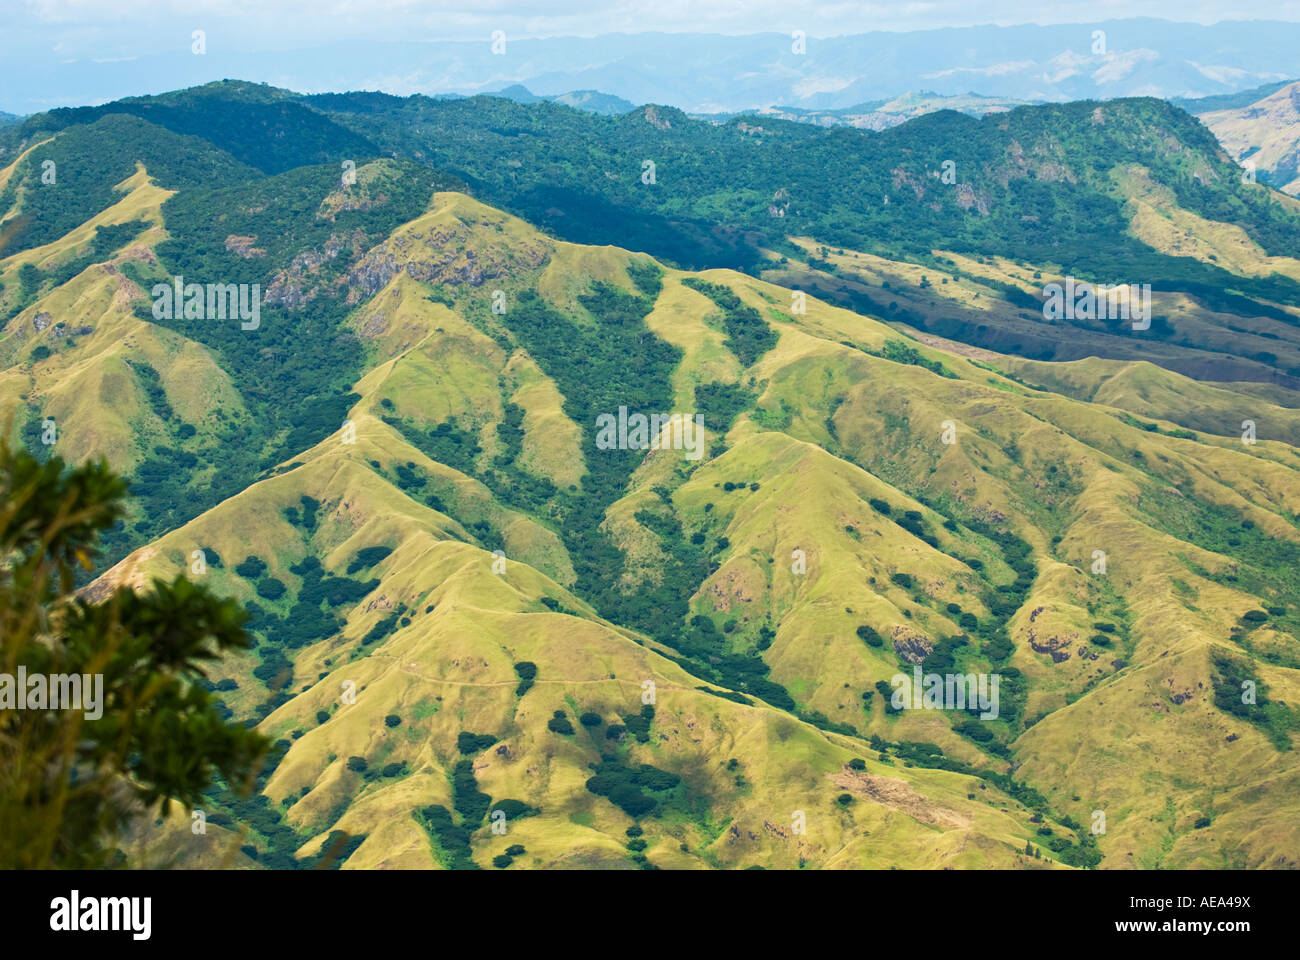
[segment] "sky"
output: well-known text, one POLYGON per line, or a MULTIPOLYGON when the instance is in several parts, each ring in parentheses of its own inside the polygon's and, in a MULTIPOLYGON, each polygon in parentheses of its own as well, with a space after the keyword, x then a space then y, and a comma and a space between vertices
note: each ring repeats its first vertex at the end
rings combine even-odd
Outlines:
POLYGON ((0 0, 0 111, 19 115, 189 87, 225 78, 262 82, 303 92, 376 89, 400 95, 486 92, 519 82, 547 95, 594 88, 637 102, 662 102, 709 113, 795 102, 823 90, 854 89, 886 70, 893 50, 911 72, 856 94, 855 103, 912 89, 940 89, 927 78, 946 68, 974 71, 965 87, 943 92, 975 92, 1032 99, 1143 95, 1198 95, 1229 92, 1300 75, 1295 29, 1300 29, 1300 0, 1242 0, 1234 4, 1193 0, 910 0, 886 3, 815 0, 298 0, 0 0), (868 35, 863 48, 883 52, 877 57, 808 56, 785 89, 761 84, 795 68, 756 54, 735 60, 730 72, 700 47, 712 35, 755 37, 754 50, 783 51, 796 31, 803 31, 813 55, 819 38, 868 35), (1073 39, 1034 40, 1032 31, 973 31, 979 40, 917 32, 950 28, 1102 24, 1112 32, 1111 62, 1093 64, 1097 89, 1055 89, 1059 76, 1081 69, 1076 62, 1091 42, 1087 26, 1073 39), (487 56, 492 38, 501 33, 510 41, 623 34, 640 38, 606 46, 565 43, 510 47, 511 58, 487 56), (1201 28, 1229 20, 1269 20, 1253 28, 1222 28, 1222 43, 1201 28), (1124 89, 1106 87, 1102 73, 1141 68, 1124 89), (1176 32, 1135 17, 1202 25, 1176 32), (989 71, 1018 72, 1025 82, 1001 83, 989 71))
POLYGON ((469 3, 440 0, 65 0, 0 0, 0 56, 41 53, 60 59, 108 60, 146 55, 176 45, 188 47, 193 29, 205 29, 209 43, 230 44, 246 51, 305 48, 346 39, 465 40, 485 39, 498 29, 511 38, 600 35, 605 33, 686 32, 741 34, 802 30, 812 38, 878 31, 911 31, 953 26, 1072 23, 1145 16, 1206 24, 1232 19, 1300 20, 1300 0, 1239 0, 1233 3, 1195 0, 917 0, 913 2, 868 3, 831 0, 629 0, 601 3, 590 0, 475 0, 469 3))

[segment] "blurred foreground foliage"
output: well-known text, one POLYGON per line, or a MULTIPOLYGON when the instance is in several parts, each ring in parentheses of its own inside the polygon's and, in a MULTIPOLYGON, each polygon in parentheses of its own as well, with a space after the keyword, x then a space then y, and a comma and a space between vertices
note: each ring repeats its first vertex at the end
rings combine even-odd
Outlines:
POLYGON ((69 468, 57 457, 44 462, 0 442, 0 675, 0 683, 16 683, 20 667, 27 675, 102 675, 102 698, 91 704, 93 683, 83 689, 81 709, 17 709, 17 698, 0 708, 0 868, 80 868, 106 866, 122 859, 114 841, 134 818, 154 809, 165 814, 173 800, 191 808, 217 773, 230 783, 248 782, 267 748, 266 738, 243 725, 226 723, 203 683, 205 663, 250 645, 239 606, 180 576, 169 583, 157 580, 141 594, 122 586, 88 595, 74 591, 77 568, 89 568, 99 535, 121 517, 127 485, 102 462, 69 468))

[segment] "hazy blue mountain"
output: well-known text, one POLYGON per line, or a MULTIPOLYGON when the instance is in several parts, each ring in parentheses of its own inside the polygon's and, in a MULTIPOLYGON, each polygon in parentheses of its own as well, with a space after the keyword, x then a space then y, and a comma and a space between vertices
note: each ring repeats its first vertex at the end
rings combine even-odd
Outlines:
MULTIPOLYGON (((579 97, 570 91, 594 91, 632 103, 665 103, 696 113, 734 112, 775 105, 827 111, 894 97, 905 90, 927 90, 944 97, 964 94, 1046 101, 1143 95, 1191 98, 1234 93, 1294 76, 1300 23, 1233 21, 1207 26, 1150 19, 1130 19, 1071 25, 952 28, 909 32, 879 32, 827 39, 807 38, 805 52, 797 53, 787 32, 738 36, 650 33, 509 40, 503 53, 494 54, 489 41, 341 44, 245 54, 215 47, 200 57, 179 42, 174 50, 103 62, 58 60, 35 48, 13 52, 0 108, 22 113, 156 92, 161 76, 172 89, 231 77, 270 82, 302 91, 380 90, 398 95, 493 92, 517 83, 541 98, 579 97), (1105 32, 1104 50, 1094 38, 1095 31, 1105 32)), ((601 112, 614 111, 615 102, 600 100, 601 112)))
POLYGON ((496 96, 526 104, 541 102, 543 98, 539 97, 532 93, 525 87, 519 84, 513 84, 496 92, 496 96))
POLYGON ((554 102, 589 112, 607 115, 620 115, 635 109, 636 105, 624 99, 594 90, 580 90, 559 95, 541 96, 534 94, 526 87, 520 84, 512 84, 498 91, 493 95, 524 104, 544 102, 554 102))
POLYGON ((722 124, 736 117, 749 116, 786 120, 826 127, 848 126, 866 130, 879 131, 900 124, 914 117, 947 109, 979 118, 989 113, 1005 111, 1032 102, 1012 98, 986 97, 975 94, 941 96, 929 91, 910 91, 889 100, 874 100, 844 108, 822 109, 788 106, 771 106, 736 113, 692 114, 694 118, 722 124))
POLYGON ((636 105, 625 99, 595 90, 580 90, 557 96, 546 98, 554 102, 595 113, 609 115, 620 115, 635 109, 636 105))

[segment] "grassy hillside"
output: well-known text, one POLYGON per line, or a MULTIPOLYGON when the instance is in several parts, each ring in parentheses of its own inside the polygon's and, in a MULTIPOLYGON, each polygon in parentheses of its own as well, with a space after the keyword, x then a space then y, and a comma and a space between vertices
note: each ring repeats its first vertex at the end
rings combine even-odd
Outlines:
MULTIPOLYGON (((1300 411, 1287 368, 1300 363, 1290 291, 1300 265, 1279 226, 1294 214, 1274 195, 1196 194, 1229 168, 1189 139, 1183 156, 1157 156, 1124 123, 1139 120, 1182 137, 1179 115, 1135 102, 1054 108, 978 120, 931 117, 896 143, 961 133, 998 169, 1010 138, 1036 144, 1025 175, 988 194, 1004 205, 1037 196, 1114 214, 1108 257, 1129 249, 1176 268, 1184 287, 1157 288, 1150 332, 1045 320, 1040 289, 1080 268, 1051 258, 1095 239, 1087 223, 1041 259, 979 251, 985 230, 1011 230, 1014 205, 936 242, 921 218, 908 250, 832 244, 815 230, 750 234, 755 271, 689 270, 624 246, 574 243, 486 202, 509 178, 511 153, 480 145, 508 173, 360 157, 351 182, 309 142, 301 158, 246 143, 215 180, 195 183, 137 157, 109 188, 64 209, 58 235, 19 223, 0 263, 7 322, 0 340, 0 418, 37 453, 109 457, 137 496, 86 591, 186 572, 246 604, 257 648, 210 675, 229 712, 278 741, 252 791, 218 783, 207 798, 208 835, 170 820, 126 844, 131 859, 251 867, 1283 867, 1297 864, 1296 751, 1300 686, 1300 411), (173 278, 261 285, 261 325, 152 317, 150 289, 173 278), (897 709, 889 680, 916 669, 999 678, 998 711, 897 709), (664 428, 612 448, 599 424, 621 413, 699 415, 699 435, 664 428), (1142 159, 1093 167, 1080 136, 1142 159), (1052 146, 1050 130, 1087 123, 1052 146)), ((28 122, 50 150, 100 124, 126 131, 161 123, 179 138, 219 87, 151 103, 147 121, 110 111, 28 122)), ((262 88, 241 91, 292 125, 302 110, 396 112, 432 110, 425 102, 366 96, 304 101, 262 88)), ((665 112, 612 119, 583 115, 635 149, 703 136, 665 112)), ((35 149, 8 176, 25 191, 40 183, 35 149)), ((716 224, 692 237, 715 254, 737 237, 716 224)), ((908 212, 856 213, 847 237, 908 212)), ((728 197, 681 203, 679 227, 728 197)), ((879 148, 866 139, 840 144, 840 159, 879 148)), ((823 133, 799 127, 816 156, 823 133)))
POLYGON ((1300 189, 1300 83, 1293 82, 1274 89, 1261 89, 1260 96, 1247 102, 1208 103, 1195 111, 1232 156, 1243 163, 1248 161, 1255 170, 1258 178, 1289 194, 1296 195, 1300 189))
MULTIPOLYGON (((1210 429, 1233 395, 1152 367, 1161 390, 1106 369, 968 358, 907 341, 886 325, 812 299, 805 314, 788 314, 788 291, 732 273, 642 275, 643 260, 611 250, 624 275, 563 306, 511 290, 522 306, 494 315, 475 286, 441 283, 442 303, 410 275, 427 269, 427 249, 402 238, 441 235, 440 260, 454 266, 463 242, 482 264, 506 258, 559 300, 571 291, 548 283, 547 258, 574 253, 458 194, 437 194, 427 215, 400 229, 371 255, 402 254, 391 279, 354 315, 376 366, 356 387, 355 445, 334 435, 278 472, 120 564, 106 577, 134 582, 183 564, 194 548, 214 551, 224 563, 209 575, 251 605, 266 640, 256 661, 233 669, 229 705, 289 744, 263 790, 310 853, 334 828, 368 836, 367 824, 395 824, 358 848, 354 865, 457 863, 419 806, 433 800, 494 857, 494 834, 456 808, 459 733, 483 734, 507 750, 470 763, 478 788, 541 810, 522 843, 543 864, 603 862, 631 820, 608 817, 567 765, 603 764, 599 736, 574 755, 529 756, 569 742, 548 726, 561 709, 578 737, 630 715, 643 680, 672 691, 675 722, 729 726, 728 711, 760 710, 791 721, 802 737, 877 758, 873 743, 915 770, 942 767, 1030 801, 1022 813, 1083 825, 1101 808, 1111 824, 1096 846, 1102 863, 1268 863, 1271 853, 1234 837, 1234 853, 1211 853, 1189 825, 1212 806, 1248 823, 1288 800, 1290 720, 1250 720, 1221 709, 1222 669, 1245 669, 1270 690, 1287 690, 1300 663, 1290 619, 1300 598, 1288 574, 1299 546, 1297 457, 1265 418, 1254 448, 1210 429), (564 353, 585 322, 610 328, 613 307, 664 338, 663 368, 641 365, 642 376, 661 382, 666 410, 705 386, 732 385, 731 414, 709 416, 709 455, 695 465, 673 450, 607 465, 580 410, 583 388, 564 353), (1003 677, 1001 717, 983 722, 933 711, 895 713, 876 686, 912 663, 1003 677), (517 462, 530 430, 512 440, 506 413, 524 360, 559 403, 546 429, 576 438, 582 501, 517 462), (515 694, 517 662, 538 664, 536 687, 559 687, 535 713, 515 694), (747 308, 769 332, 763 351, 741 350, 727 329, 747 308), (340 685, 349 678, 378 700, 336 728, 340 685), (1237 762, 1270 773, 1271 786, 1235 796, 1237 762), (1206 743, 1193 763, 1176 762, 1178 742, 1206 743), (348 574, 368 547, 391 553, 348 574), (1104 577, 1090 573, 1095 548, 1112 564, 1104 577), (1202 396, 1194 431, 1178 419, 1202 396), (941 443, 943 421, 957 424, 957 443, 941 443), (602 718, 589 730, 573 722, 588 711, 602 718), (803 573, 792 573, 794 551, 807 556, 803 573), (333 607, 320 582, 347 597, 333 607), (410 722, 419 739, 392 740, 410 722), (734 692, 734 704, 697 688, 734 692), (1135 736, 1142 715, 1161 721, 1135 736), (493 574, 493 548, 509 559, 493 574), (1087 750, 1069 739, 1090 729, 1087 750), (509 773, 519 757, 532 775, 509 773)), ((667 823, 665 858, 684 842, 703 857, 724 810, 746 823, 715 772, 667 823)), ((627 755, 675 775, 703 761, 666 729, 653 758, 628 733, 627 755)), ((797 854, 810 863, 860 863, 843 833, 834 845, 797 854)), ((1066 828, 1065 858, 1090 864, 1091 834, 1066 828)), ((771 830, 753 856, 704 862, 774 864, 771 830)), ((737 756, 738 766, 787 763, 785 750, 737 756)), ((602 381, 599 352, 583 354, 586 379, 602 381)), ((773 767, 752 790, 790 779, 773 767)), ((831 765, 829 789, 855 784, 831 765)))

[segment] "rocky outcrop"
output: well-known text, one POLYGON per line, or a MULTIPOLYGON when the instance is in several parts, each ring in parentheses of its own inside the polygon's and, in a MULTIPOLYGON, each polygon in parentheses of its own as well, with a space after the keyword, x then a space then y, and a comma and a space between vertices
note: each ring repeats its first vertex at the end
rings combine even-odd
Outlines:
POLYGON ((292 311, 322 294, 337 295, 348 281, 344 276, 328 282, 319 277, 322 266, 337 259, 344 251, 364 248, 366 241, 364 233, 358 229, 349 234, 332 233, 320 248, 305 250, 294 257, 287 268, 277 271, 265 290, 264 299, 267 304, 282 306, 292 311))
POLYGON ((475 243, 468 225, 457 222, 455 226, 441 225, 433 227, 427 235, 410 233, 394 237, 361 258, 348 275, 348 302, 354 303, 373 295, 386 286, 398 273, 405 273, 416 281, 448 285, 478 287, 491 280, 506 276, 508 272, 540 266, 546 259, 547 251, 539 245, 509 246, 475 243))
POLYGON ((257 256, 262 256, 266 253, 265 249, 252 246, 257 241, 257 236, 243 236, 231 234, 225 240, 225 249, 244 259, 250 259, 257 256))
POLYGON ((908 663, 919 664, 933 651, 933 642, 927 637, 902 625, 897 625, 892 628, 891 635, 892 644, 898 656, 908 663))

